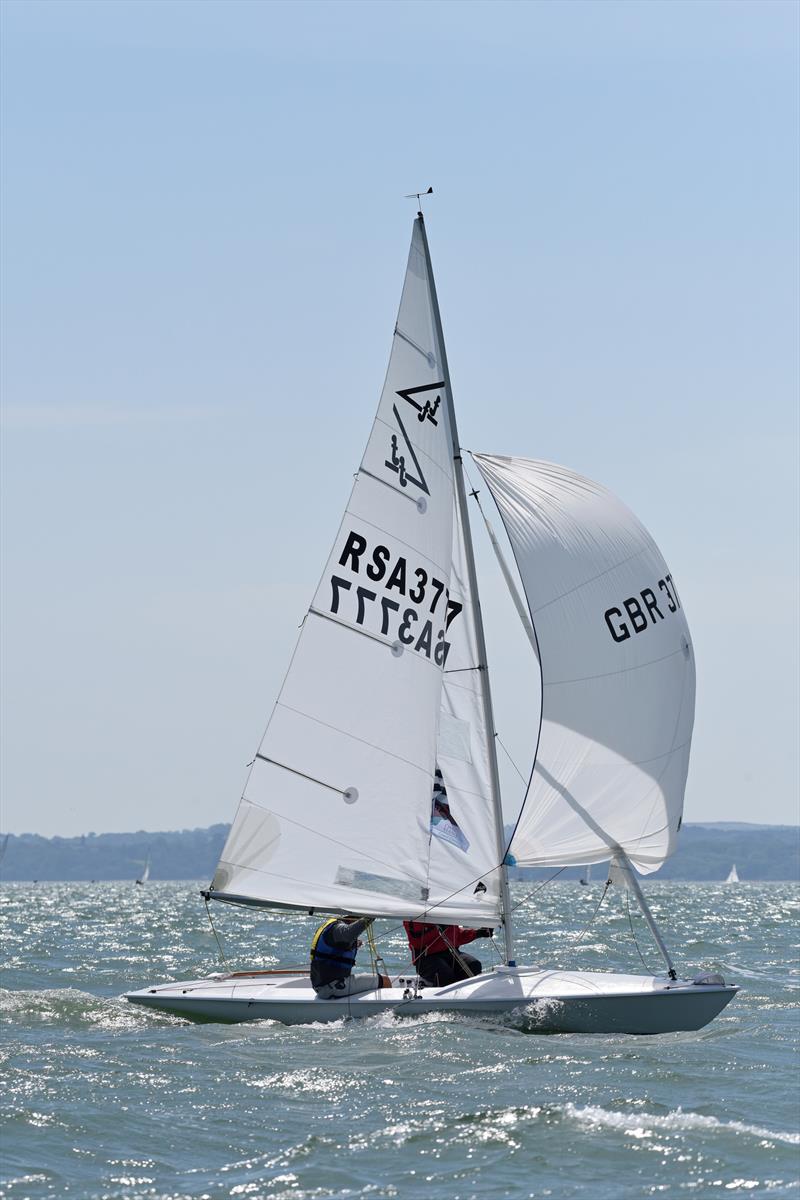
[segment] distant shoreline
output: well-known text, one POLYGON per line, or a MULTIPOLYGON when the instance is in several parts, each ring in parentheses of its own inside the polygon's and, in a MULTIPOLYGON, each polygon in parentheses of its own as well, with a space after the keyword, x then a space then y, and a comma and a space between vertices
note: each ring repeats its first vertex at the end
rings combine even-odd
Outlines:
MULTIPOLYGON (((177 831, 88 834, 77 837, 44 837, 34 834, 0 835, 0 880, 7 882, 122 882, 138 878, 149 860, 151 881, 210 881, 230 827, 223 823, 204 828, 177 831)), ((755 824, 687 822, 683 827, 677 852, 655 873, 645 878, 652 881, 723 882, 735 863, 741 882, 790 882, 800 880, 800 826, 755 824)), ((511 880, 534 881, 551 877, 555 869, 509 869, 511 880)), ((585 874, 585 868, 566 868, 557 875, 561 881, 575 881, 585 874)), ((591 869, 595 881, 601 878, 605 866, 598 864, 591 869)))
MULTIPOLYGON (((689 886, 730 886, 734 889, 751 884, 766 884, 777 887, 781 885, 800 885, 800 878, 774 879, 740 879, 737 884, 728 885, 725 880, 715 879, 702 879, 666 878, 655 875, 644 877, 644 882, 678 884, 689 886)), ((135 881, 130 878, 113 879, 11 879, 0 876, 0 886, 43 886, 51 884, 79 884, 116 886, 120 885, 135 886, 135 881)), ((147 885, 160 884, 184 884, 198 887, 198 892, 207 886, 209 879, 157 879, 151 877, 147 885)), ((550 886, 578 885, 579 881, 577 876, 566 878, 563 873, 559 878, 551 880, 550 886)), ((588 886, 595 887, 605 879, 599 870, 588 886)), ((511 879, 511 883, 536 882, 539 876, 535 878, 511 879)))

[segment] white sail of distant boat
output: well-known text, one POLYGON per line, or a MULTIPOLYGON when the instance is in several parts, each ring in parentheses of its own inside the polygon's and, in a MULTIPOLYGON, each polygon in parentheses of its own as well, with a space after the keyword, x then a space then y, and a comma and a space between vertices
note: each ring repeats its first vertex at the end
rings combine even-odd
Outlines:
POLYGON ((505 1011, 543 998, 555 1002, 542 1028, 651 1032, 701 1027, 736 993, 718 976, 680 981, 633 871, 652 872, 672 853, 680 826, 694 711, 694 658, 686 620, 671 573, 652 539, 629 510, 605 489, 568 469, 525 458, 472 455, 501 513, 525 594, 520 597, 507 564, 502 567, 534 652, 519 668, 540 723, 531 732, 536 765, 509 845, 504 834, 491 689, 459 437, 424 221, 417 215, 386 379, 353 489, 205 899, 308 913, 344 913, 503 930, 505 963, 456 985, 423 991, 412 970, 396 977, 391 986, 343 1000, 320 1001, 301 971, 275 981, 248 973, 144 989, 128 996, 137 1003, 219 1019, 327 1020, 356 1012, 505 1011), (635 894, 666 962, 664 977, 516 967, 506 866, 589 866, 611 860, 608 878, 635 894))
POLYGON ((136 879, 136 886, 142 886, 148 882, 150 877, 150 856, 148 852, 145 862, 144 868, 141 877, 136 879))
POLYGON ((727 877, 726 878, 725 882, 729 884, 736 883, 740 882, 739 876, 737 870, 735 863, 734 863, 727 877))

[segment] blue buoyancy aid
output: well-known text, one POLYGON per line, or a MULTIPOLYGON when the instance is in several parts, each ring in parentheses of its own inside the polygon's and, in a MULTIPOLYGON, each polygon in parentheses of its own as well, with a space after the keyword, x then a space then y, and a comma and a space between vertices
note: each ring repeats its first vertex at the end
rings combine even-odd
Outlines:
POLYGON ((327 920, 318 928, 312 940, 310 953, 312 964, 325 967, 324 974, 339 978, 345 977, 351 974, 356 958, 358 946, 355 942, 350 946, 337 946, 329 938, 329 934, 333 926, 338 923, 339 919, 335 917, 327 920))

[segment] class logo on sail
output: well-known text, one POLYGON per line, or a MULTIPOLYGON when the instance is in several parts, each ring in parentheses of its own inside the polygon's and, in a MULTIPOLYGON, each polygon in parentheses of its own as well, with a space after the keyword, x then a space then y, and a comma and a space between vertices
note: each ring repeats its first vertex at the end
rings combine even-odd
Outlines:
MULTIPOLYGON (((385 460, 385 466, 396 474, 401 487, 405 488, 411 482, 427 495, 431 495, 418 459, 399 412, 395 403, 392 410, 400 434, 392 433, 390 439, 390 457, 385 460), (412 473, 409 464, 409 459, 416 473, 412 473)), ((416 410, 419 423, 429 422, 438 427, 437 413, 441 402, 441 396, 437 394, 433 401, 427 396, 422 404, 413 397, 426 393, 436 391, 444 387, 444 381, 411 388, 398 390, 396 394, 406 401, 416 410)))

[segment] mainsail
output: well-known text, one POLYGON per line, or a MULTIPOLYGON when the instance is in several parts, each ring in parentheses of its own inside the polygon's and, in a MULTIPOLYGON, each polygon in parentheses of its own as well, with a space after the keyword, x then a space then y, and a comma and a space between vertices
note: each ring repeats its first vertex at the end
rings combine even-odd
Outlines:
POLYGON ((674 849, 681 818, 694 715, 695 669, 689 630, 675 583, 653 539, 630 511, 605 488, 565 468, 538 461, 479 454, 475 460, 500 510, 514 553, 536 633, 541 674, 541 722, 533 774, 509 851, 519 865, 575 865, 607 860, 621 849, 643 874, 655 870, 674 849))
POLYGON ((284 906, 426 919, 484 925, 498 920, 497 882, 485 872, 498 871, 491 810, 485 806, 485 733, 469 696, 453 698, 450 684, 443 694, 443 671, 470 659, 471 602, 459 573, 460 542, 443 350, 438 341, 421 217, 415 225, 389 365, 378 411, 334 547, 305 620, 289 669, 258 752, 212 884, 214 898, 284 906), (462 839, 438 837, 431 807, 438 766, 449 806, 447 822, 461 831, 462 839))

